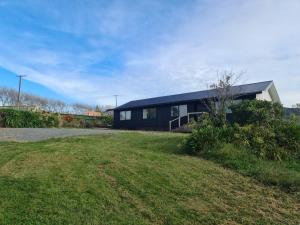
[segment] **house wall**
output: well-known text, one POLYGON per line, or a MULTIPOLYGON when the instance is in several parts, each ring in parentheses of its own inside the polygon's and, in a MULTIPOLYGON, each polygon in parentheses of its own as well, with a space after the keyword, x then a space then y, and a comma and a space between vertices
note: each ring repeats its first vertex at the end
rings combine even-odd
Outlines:
POLYGON ((262 100, 271 101, 275 103, 279 103, 281 102, 278 94, 274 84, 271 85, 271 86, 264 91, 260 93, 256 94, 256 99, 258 100, 262 100))
MULTIPOLYGON (((131 120, 126 120, 120 121, 120 111, 124 111, 122 110, 114 110, 114 128, 118 129, 147 130, 169 130, 169 122, 177 117, 171 117, 171 106, 178 105, 187 105, 187 109, 188 113, 193 112, 208 112, 207 105, 202 101, 199 100, 197 101, 180 102, 173 104, 168 104, 155 106, 151 106, 142 108, 133 108, 124 110, 126 111, 131 110, 131 120), (156 107, 156 119, 143 119, 143 109, 147 108, 151 108, 156 107)), ((250 95, 241 96, 237 99, 255 99, 257 94, 248 94, 250 95)), ((187 117, 183 117, 181 122, 183 124, 187 123, 187 117)), ((172 123, 172 128, 178 127, 178 121, 172 123)), ((193 118, 193 116, 190 117, 193 118)))
POLYGON ((263 92, 256 95, 256 99, 259 100, 273 101, 272 100, 272 98, 268 90, 267 91, 263 91, 263 92))
MULTIPOLYGON (((156 108, 156 119, 143 119, 143 109, 147 108, 151 108, 153 107, 137 108, 127 109, 131 111, 131 120, 126 120, 120 121, 120 110, 116 110, 114 116, 114 128, 123 129, 132 129, 155 130, 169 130, 169 121, 170 121, 178 117, 171 117, 171 106, 178 105, 187 105, 187 109, 188 113, 191 112, 208 111, 204 104, 199 101, 194 102, 184 102, 173 104, 154 106, 152 106, 156 108)), ((183 118, 182 123, 186 123, 187 118, 183 118)), ((173 126, 176 126, 176 122, 174 122, 173 126)))

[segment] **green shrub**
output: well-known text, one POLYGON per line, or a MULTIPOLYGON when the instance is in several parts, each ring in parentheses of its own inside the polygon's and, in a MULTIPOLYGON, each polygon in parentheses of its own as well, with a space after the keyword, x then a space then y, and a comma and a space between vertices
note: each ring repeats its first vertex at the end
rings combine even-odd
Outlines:
POLYGON ((45 119, 44 118, 45 127, 58 127, 59 125, 59 115, 55 114, 52 114, 48 113, 43 115, 45 119))
POLYGON ((277 103, 273 103, 268 101, 252 100, 245 100, 240 103, 235 105, 232 105, 230 108, 232 112, 232 116, 233 122, 237 123, 240 125, 256 124, 261 125, 272 125, 274 122, 282 120, 283 116, 283 108, 281 104, 277 103))
POLYGON ((300 126, 295 119, 290 119, 285 121, 281 121, 281 122, 276 124, 275 128, 275 132, 276 136, 275 135, 277 145, 286 150, 291 157, 295 158, 300 159, 300 126))
POLYGON ((248 125, 241 127, 236 125, 234 134, 233 138, 233 142, 238 146, 244 147, 254 154, 258 157, 263 159, 278 160, 284 159, 288 156, 284 149, 277 145, 276 140, 276 135, 273 129, 269 127, 256 125, 252 125, 248 125))
POLYGON ((54 127, 58 127, 58 116, 53 114, 45 114, 38 112, 23 111, 19 110, 7 109, 1 109, 0 112, 0 122, 1 126, 5 127, 16 128, 27 128, 25 127, 32 128, 54 127))
POLYGON ((260 158, 264 159, 275 160, 280 160, 289 158, 293 158, 300 159, 300 127, 295 121, 291 120, 286 121, 282 120, 283 121, 278 121, 272 126, 265 126, 252 124, 243 126, 240 126, 236 124, 232 127, 234 127, 233 141, 236 145, 244 147, 253 153, 260 158))
POLYGON ((212 121, 209 116, 205 115, 203 115, 200 123, 198 123, 197 127, 193 129, 192 133, 187 137, 184 139, 183 146, 184 151, 189 154, 197 154, 202 153, 206 151, 211 151, 215 149, 219 146, 220 146, 220 138, 219 140, 220 133, 220 129, 214 126, 213 122, 212 121))
POLYGON ((113 117, 110 115, 104 115, 100 117, 102 118, 101 119, 102 125, 107 126, 112 126, 113 122, 113 117))
POLYGON ((281 160, 290 158, 295 159, 300 159, 300 127, 295 118, 287 120, 283 118, 283 108, 280 104, 263 101, 244 101, 236 105, 232 106, 233 120, 237 122, 231 125, 227 124, 221 126, 217 124, 206 114, 201 117, 200 122, 194 123, 192 125, 192 134, 184 140, 184 151, 192 154, 209 151, 218 147, 222 143, 233 143, 257 156, 258 158, 272 160, 281 160))
POLYGON ((69 120, 65 120, 63 119, 62 125, 63 127, 74 128, 84 128, 85 124, 83 120, 79 119, 80 118, 70 117, 73 119, 69 120))

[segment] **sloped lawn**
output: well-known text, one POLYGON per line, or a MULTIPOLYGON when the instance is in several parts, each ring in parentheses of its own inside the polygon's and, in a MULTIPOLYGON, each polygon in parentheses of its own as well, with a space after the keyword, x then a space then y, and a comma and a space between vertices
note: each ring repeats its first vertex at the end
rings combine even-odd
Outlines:
POLYGON ((277 187, 266 185, 213 162, 196 157, 187 156, 179 153, 178 145, 183 136, 175 134, 154 134, 124 133, 98 136, 55 139, 47 141, 30 143, 0 143, 0 224, 143 224, 299 224, 300 219, 299 208, 299 193, 289 193, 277 187))

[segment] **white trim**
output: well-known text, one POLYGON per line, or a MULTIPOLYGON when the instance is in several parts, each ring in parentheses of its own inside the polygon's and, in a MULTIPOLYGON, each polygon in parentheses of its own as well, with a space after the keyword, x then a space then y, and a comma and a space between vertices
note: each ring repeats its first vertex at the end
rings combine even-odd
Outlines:
MULTIPOLYGON (((175 120, 179 120, 179 117, 170 121, 169 122, 169 131, 173 130, 172 129, 172 122, 177 121, 175 120)), ((180 127, 180 123, 179 121, 179 125, 180 127)))
POLYGON ((206 112, 192 112, 187 114, 188 118, 188 124, 190 121, 190 115, 203 114, 208 113, 206 112))
POLYGON ((264 100, 273 102, 277 103, 281 103, 279 96, 273 81, 272 81, 265 90, 264 90, 260 93, 256 94, 256 99, 259 100, 264 100))

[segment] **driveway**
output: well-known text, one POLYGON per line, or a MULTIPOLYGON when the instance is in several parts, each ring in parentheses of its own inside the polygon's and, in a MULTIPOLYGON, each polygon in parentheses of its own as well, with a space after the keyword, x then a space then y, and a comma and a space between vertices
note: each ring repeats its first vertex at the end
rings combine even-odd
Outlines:
POLYGON ((90 135, 107 134, 121 132, 120 130, 115 130, 102 128, 92 129, 79 129, 57 128, 0 128, 0 141, 36 141, 43 140, 51 138, 64 137, 75 136, 90 135))

